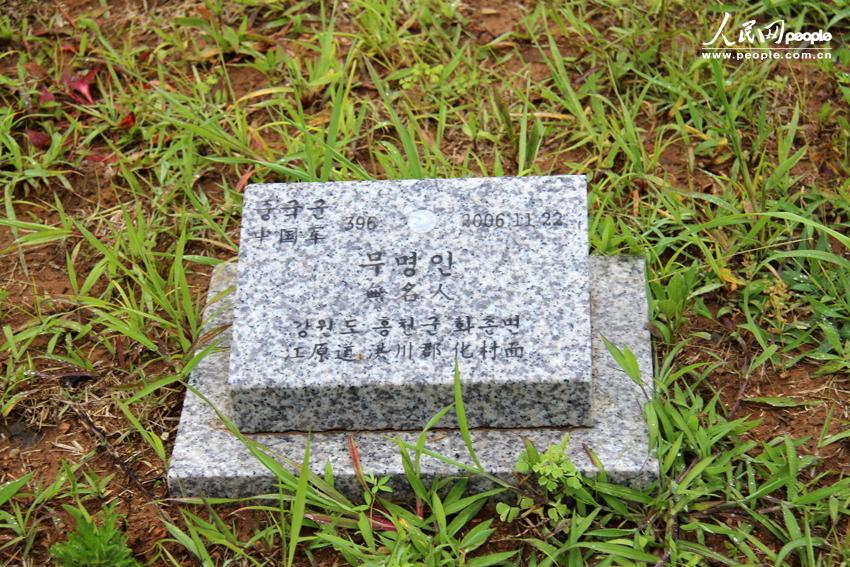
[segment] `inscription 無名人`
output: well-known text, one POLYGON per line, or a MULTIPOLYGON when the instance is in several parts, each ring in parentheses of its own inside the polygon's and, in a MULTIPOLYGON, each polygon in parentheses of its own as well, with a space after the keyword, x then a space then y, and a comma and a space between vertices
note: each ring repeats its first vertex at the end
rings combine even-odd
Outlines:
POLYGON ((394 264, 397 268, 396 273, 400 274, 407 278, 412 278, 417 275, 420 260, 428 261, 423 271, 431 269, 439 276, 438 281, 427 283, 423 286, 422 282, 414 282, 409 279, 393 294, 382 286, 372 282, 365 290, 366 298, 381 302, 385 299, 394 298, 407 302, 419 301, 423 294, 430 299, 438 299, 448 301, 456 300, 449 288, 448 283, 442 280, 451 276, 454 256, 452 251, 441 252, 433 254, 428 259, 428 255, 416 250, 386 255, 384 250, 376 250, 369 252, 365 252, 366 260, 357 265, 367 271, 372 278, 380 276, 384 268, 392 269, 393 263, 389 259, 394 259, 394 264))

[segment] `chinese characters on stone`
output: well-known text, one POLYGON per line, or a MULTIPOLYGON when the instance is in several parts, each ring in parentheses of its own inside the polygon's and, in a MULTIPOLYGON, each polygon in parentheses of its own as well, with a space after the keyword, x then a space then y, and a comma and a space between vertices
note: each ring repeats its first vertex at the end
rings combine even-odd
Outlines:
POLYGON ((429 299, 436 299, 440 301, 454 301, 454 297, 449 294, 448 284, 445 280, 452 274, 453 261, 454 256, 451 251, 433 254, 429 256, 417 251, 389 254, 382 250, 365 253, 365 259, 358 265, 374 278, 381 275, 384 270, 395 270, 408 280, 388 297, 388 290, 378 283, 374 282, 365 290, 365 294, 368 299, 380 302, 389 297, 408 302, 418 301, 423 295, 429 299), (423 290, 421 284, 411 281, 417 274, 420 269, 427 274, 436 276, 436 281, 431 282, 429 287, 423 290), (427 262, 423 268, 419 262, 427 262))
POLYGON ((355 317, 330 318, 308 318, 294 323, 293 334, 298 340, 288 350, 285 360, 306 361, 322 363, 334 360, 355 362, 367 360, 386 363, 396 361, 447 357, 499 361, 524 358, 526 349, 517 338, 520 333, 520 315, 501 317, 494 315, 473 316, 465 314, 451 317, 446 321, 435 315, 418 320, 411 317, 396 319, 386 316, 368 324, 355 317))

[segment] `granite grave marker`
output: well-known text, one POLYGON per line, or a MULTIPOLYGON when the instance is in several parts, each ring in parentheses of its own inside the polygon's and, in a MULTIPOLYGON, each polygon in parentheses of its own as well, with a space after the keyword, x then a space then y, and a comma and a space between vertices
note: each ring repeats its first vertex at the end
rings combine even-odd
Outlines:
POLYGON ((272 185, 251 187, 245 194, 238 279, 239 293, 228 382, 237 424, 245 431, 416 429, 453 399, 453 365, 456 357, 463 371, 465 404, 471 427, 565 426, 586 424, 589 420, 591 374, 587 252, 586 189, 583 177, 429 180, 360 183, 272 185))
MULTIPOLYGON (((526 437, 542 448, 571 432, 570 456, 583 473, 595 472, 583 447, 591 448, 606 467, 609 478, 639 486, 657 475, 642 414, 643 392, 617 367, 600 338, 631 347, 645 376, 652 374, 642 258, 588 258, 586 181, 583 176, 251 185, 245 191, 239 262, 217 267, 208 297, 213 298, 235 284, 236 292, 207 307, 206 329, 233 324, 222 336, 223 349, 208 356, 192 373, 191 383, 244 431, 282 457, 300 459, 308 430, 312 432, 311 466, 317 473, 330 461, 341 491, 358 493, 346 440, 353 434, 368 472, 389 476, 396 489, 404 489, 404 472, 393 434, 412 441, 428 420, 454 399, 453 367, 457 359, 461 371, 464 400, 479 458, 488 472, 508 478, 526 437)), ((213 409, 188 391, 169 470, 169 485, 178 495, 242 496, 264 492, 273 485, 273 477, 220 423, 213 409)), ((428 438, 427 448, 459 460, 469 460, 451 413, 428 438)), ((423 459, 423 476, 436 478, 459 472, 441 460, 423 459)))

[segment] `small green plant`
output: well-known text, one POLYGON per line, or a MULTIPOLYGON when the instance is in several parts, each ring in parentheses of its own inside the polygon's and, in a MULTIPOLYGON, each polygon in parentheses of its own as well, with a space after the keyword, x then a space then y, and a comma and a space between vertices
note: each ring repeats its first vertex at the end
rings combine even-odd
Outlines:
POLYGON ((521 473, 533 472, 539 485, 546 493, 553 493, 562 491, 567 492, 577 490, 582 486, 576 467, 569 459, 566 453, 566 448, 570 437, 566 434, 560 443, 551 445, 541 455, 530 447, 523 452, 516 465, 516 470, 521 473))
POLYGON ((254 61, 251 66, 262 73, 270 75, 276 73, 286 65, 286 54, 284 50, 274 46, 263 53, 257 52, 254 55, 254 61))
POLYGON ((115 512, 114 503, 105 507, 99 515, 100 524, 96 523, 90 514, 82 507, 76 508, 68 505, 64 506, 65 511, 75 519, 76 527, 65 542, 54 544, 50 549, 51 555, 56 558, 63 567, 92 567, 96 566, 121 567, 139 565, 128 546, 126 536, 116 525, 119 517, 115 512))
POLYGON ((5 16, 0 19, 0 41, 7 41, 12 39, 14 27, 11 19, 9 16, 5 16))
POLYGON ((664 282, 658 281, 650 282, 649 286, 651 293, 651 304, 654 316, 653 324, 663 338, 666 343, 670 344, 687 319, 686 315, 688 309, 700 292, 696 288, 699 281, 699 273, 694 265, 686 270, 674 273, 664 282))
POLYGON ((389 485, 389 477, 387 476, 378 477, 368 473, 364 478, 367 484, 368 490, 364 491, 364 499, 367 505, 372 505, 380 495, 381 492, 387 493, 391 493, 392 489, 389 485))
POLYGON ((402 89, 407 90, 411 89, 421 82, 430 85, 435 85, 439 83, 443 74, 444 65, 440 64, 434 65, 430 65, 421 62, 398 74, 399 82, 402 89))
POLYGON ((579 472, 567 455, 567 448, 570 435, 566 434, 560 443, 550 445, 543 453, 539 453, 531 442, 526 442, 526 448, 520 456, 515 467, 517 472, 532 475, 542 493, 544 506, 529 495, 520 496, 515 507, 504 503, 498 503, 496 509, 502 521, 511 523, 521 514, 525 516, 534 514, 547 518, 553 522, 559 522, 568 516, 568 501, 577 496, 582 489, 582 480, 579 472))

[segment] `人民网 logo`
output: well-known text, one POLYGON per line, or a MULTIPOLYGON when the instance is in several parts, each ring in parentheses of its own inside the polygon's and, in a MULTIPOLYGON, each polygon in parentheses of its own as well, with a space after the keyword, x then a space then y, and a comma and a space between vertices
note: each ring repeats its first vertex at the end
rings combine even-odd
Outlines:
POLYGON ((702 58, 711 59, 759 60, 774 59, 791 59, 806 60, 831 58, 829 43, 833 34, 822 29, 815 31, 788 31, 784 19, 776 19, 763 25, 754 20, 749 20, 737 26, 737 34, 729 12, 725 12, 722 21, 711 38, 703 44, 702 58))

